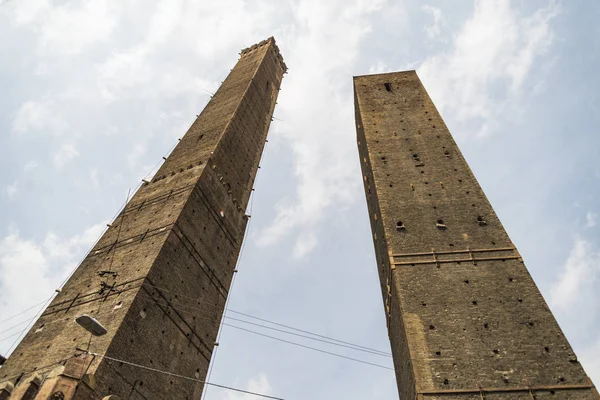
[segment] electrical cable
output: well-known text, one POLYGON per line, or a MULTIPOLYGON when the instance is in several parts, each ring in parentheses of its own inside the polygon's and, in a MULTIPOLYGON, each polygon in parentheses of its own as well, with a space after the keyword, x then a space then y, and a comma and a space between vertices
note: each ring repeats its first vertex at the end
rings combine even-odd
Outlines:
POLYGON ((233 325, 225 323, 222 324, 227 326, 247 332, 275 340, 304 348, 327 354, 338 357, 373 366, 394 371, 394 369, 386 366, 346 356, 316 348, 279 338, 254 331, 233 325))
POLYGON ((18 326, 22 325, 27 322, 31 321, 31 320, 36 317, 32 317, 30 318, 25 320, 8 328, 2 331, 0 331, 0 334, 7 332, 18 326))
POLYGON ((343 344, 355 347, 374 353, 392 357, 391 353, 386 352, 379 350, 356 344, 350 342, 344 341, 331 337, 304 330, 280 323, 266 319, 254 316, 250 314, 245 313, 230 309, 229 311, 233 313, 245 316, 254 319, 269 323, 274 325, 279 326, 296 331, 308 334, 325 339, 334 341, 343 344))
POLYGON ((313 337, 296 333, 285 331, 286 330, 271 327, 231 317, 225 317, 225 318, 239 322, 279 332, 285 333, 291 335, 300 337, 336 346, 342 347, 375 355, 385 357, 391 357, 391 355, 375 352, 368 350, 347 345, 313 337))
MULTIPOLYGON (((36 314, 21 332, 19 332, 16 338, 5 353, 7 357, 16 346, 19 342, 23 333, 29 330, 41 315, 47 306, 53 299, 56 293, 46 300, 47 301, 41 306, 36 314)), ((10 337, 15 336, 14 334, 10 337)))
POLYGON ((205 381, 191 377, 170 372, 151 367, 150 367, 120 359, 92 352, 81 350, 83 349, 78 349, 88 354, 92 355, 109 360, 117 362, 131 366, 136 367, 150 371, 160 373, 171 376, 196 382, 204 384, 238 392, 242 393, 270 399, 279 400, 285 400, 285 399, 255 392, 245 390, 228 386, 205 381))
POLYGON ((4 341, 17 335, 23 334, 21 333, 24 331, 21 331, 17 332, 3 338, 0 338, 0 342, 4 341))
POLYGON ((44 304, 47 300, 47 299, 30 307, 24 310, 5 319, 1 321, 0 320, 0 325, 1 325, 10 320, 14 318, 27 312, 28 311, 33 309, 37 307, 42 304, 44 304))
MULTIPOLYGON (((223 318, 271 330, 320 342, 353 350, 384 357, 391 357, 392 354, 375 351, 367 350, 358 345, 349 342, 337 343, 340 341, 333 338, 334 341, 325 340, 317 337, 313 337, 272 327, 233 317, 224 315, 223 318)), ((175 307, 168 303, 159 305, 169 307, 184 314, 188 314, 192 311, 202 311, 201 308, 179 304, 175 307), (185 311, 180 308, 184 308, 191 311, 185 311)), ((144 293, 138 293, 157 303, 166 299, 157 299, 144 293)))
MULTIPOLYGON (((258 317, 229 308, 228 307, 227 311, 271 324, 321 338, 333 341, 360 349, 376 354, 392 357, 391 353, 360 345, 331 337, 315 333, 310 331, 297 328, 270 320, 258 317)), ((159 290, 167 292, 205 304, 217 307, 218 305, 211 302, 200 300, 194 297, 186 295, 173 291, 145 282, 142 284, 159 290)), ((195 307, 183 306, 191 309, 198 310, 195 307)), ((151 297, 153 300, 157 300, 155 298, 151 297)))
MULTIPOLYGON (((315 348, 298 343, 275 337, 251 330, 222 322, 220 325, 232 327, 237 329, 269 338, 301 347, 317 351, 323 353, 371 365, 387 369, 393 370, 393 368, 386 367, 382 365, 368 362, 363 360, 357 359, 339 354, 320 349, 315 348)), ((169 304, 162 304, 160 305, 165 306, 184 314, 189 314, 192 312, 180 309, 169 304)), ((277 330, 282 332, 324 342, 325 343, 331 343, 323 341, 323 340, 300 335, 290 332, 286 332, 282 330, 277 330)), ((199 310, 198 308, 192 307, 188 307, 182 306, 191 310, 199 310)), ((155 301, 158 299, 156 299, 148 295, 142 294, 155 301)), ((237 320, 241 322, 246 322, 248 321, 237 320)), ((258 325, 266 328, 269 329, 269 327, 258 325)), ((354 350, 358 350, 360 349, 352 348, 354 350)), ((378 355, 382 354, 375 354, 378 355)))

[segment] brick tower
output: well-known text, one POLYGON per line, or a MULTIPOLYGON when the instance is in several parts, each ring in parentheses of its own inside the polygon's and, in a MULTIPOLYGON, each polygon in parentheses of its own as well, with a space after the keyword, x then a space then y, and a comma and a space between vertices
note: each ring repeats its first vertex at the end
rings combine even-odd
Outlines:
POLYGON ((282 79, 286 67, 272 37, 243 51, 235 67, 151 181, 142 185, 12 354, 0 371, 0 399, 100 399, 104 398, 139 399, 198 399, 205 379, 247 222, 246 209, 282 79), (93 336, 74 321, 84 313, 97 319, 108 331, 104 336, 93 336), (197 381, 182 379, 128 364, 135 364, 193 378, 197 381))
POLYGON ((600 399, 517 252, 415 72, 409 71, 354 77, 354 84, 357 139, 380 280, 400 397, 404 399, 501 400, 600 399))

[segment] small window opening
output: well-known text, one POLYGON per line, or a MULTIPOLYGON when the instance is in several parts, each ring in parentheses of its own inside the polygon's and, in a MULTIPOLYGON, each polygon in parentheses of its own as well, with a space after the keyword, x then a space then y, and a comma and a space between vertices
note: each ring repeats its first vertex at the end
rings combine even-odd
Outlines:
POLYGON ((34 379, 36 380, 30 382, 29 386, 23 395, 21 399, 24 400, 31 400, 35 399, 36 396, 39 391, 40 387, 40 383, 39 378, 35 377, 38 379, 34 379))
POLYGON ((387 82, 385 83, 384 84, 384 85, 387 91, 390 92, 392 91, 392 87, 391 83, 387 82))
POLYGON ((446 226, 443 220, 442 219, 438 219, 436 222, 436 227, 439 229, 446 229, 446 226))
POLYGON ((406 228, 403 223, 402 221, 397 221, 396 226, 396 230, 398 231, 402 231, 406 229, 406 228))
POLYGON ((483 217, 482 216, 478 216, 477 219, 477 221, 480 226, 484 226, 488 224, 487 223, 483 217))
POLYGON ((446 150, 444 153, 446 158, 449 159, 451 159, 452 158, 450 152, 446 150))
POLYGON ((417 153, 414 153, 412 156, 414 161, 420 161, 420 159, 417 153))

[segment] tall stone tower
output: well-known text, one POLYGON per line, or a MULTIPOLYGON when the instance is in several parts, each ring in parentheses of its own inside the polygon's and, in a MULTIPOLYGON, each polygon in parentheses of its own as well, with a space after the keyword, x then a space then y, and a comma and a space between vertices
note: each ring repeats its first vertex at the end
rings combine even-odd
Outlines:
POLYGON ((151 181, 145 182, 118 216, 0 370, 0 399, 101 399, 110 395, 125 399, 198 399, 205 379, 248 218, 245 213, 281 83, 286 67, 272 37, 243 51, 235 67, 151 181), (104 336, 94 336, 75 323, 75 318, 86 313, 98 320, 108 331, 104 336), (150 370, 161 370, 195 379, 187 380, 150 370))
POLYGON ((600 399, 528 272, 516 248, 508 236, 415 72, 404 72, 354 77, 357 139, 387 323, 401 399, 503 400, 580 399, 600 399))

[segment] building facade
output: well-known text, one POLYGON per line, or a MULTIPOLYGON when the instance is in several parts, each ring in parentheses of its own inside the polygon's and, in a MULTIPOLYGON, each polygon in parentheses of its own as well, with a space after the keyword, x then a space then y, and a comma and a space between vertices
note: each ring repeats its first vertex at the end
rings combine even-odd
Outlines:
POLYGON ((387 323, 400 395, 404 399, 500 400, 505 399, 600 399, 597 393, 527 270, 519 253, 507 234, 415 72, 409 71, 354 77, 354 86, 357 139, 387 323))
POLYGON ((0 370, 0 399, 99 399, 106 398, 155 399, 198 399, 202 391, 235 267, 243 239, 248 217, 245 213, 271 120, 282 78, 286 68, 273 37, 240 52, 240 59, 207 105, 152 179, 144 182, 14 351, 0 370), (108 332, 102 336, 94 336, 76 323, 74 319, 86 313, 100 322, 108 332), (191 378, 185 379, 153 371, 155 369, 191 378))

